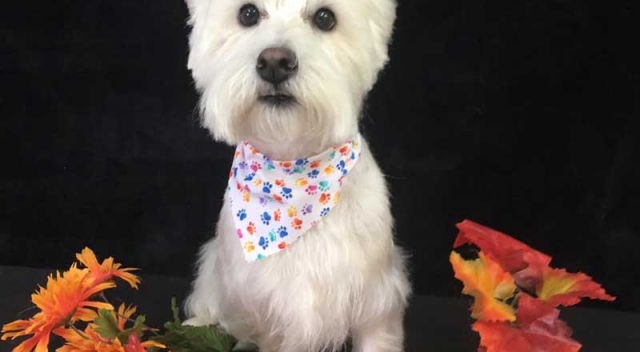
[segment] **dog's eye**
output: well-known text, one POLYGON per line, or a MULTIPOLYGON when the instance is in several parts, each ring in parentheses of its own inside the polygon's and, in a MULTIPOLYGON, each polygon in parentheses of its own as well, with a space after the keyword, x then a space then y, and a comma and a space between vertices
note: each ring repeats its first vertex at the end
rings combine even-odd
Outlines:
POLYGON ((335 27, 336 23, 336 18, 334 12, 327 8, 322 8, 317 11, 313 17, 313 22, 316 27, 321 30, 326 32, 331 31, 335 27))
POLYGON ((241 25, 245 27, 251 27, 255 25, 259 22, 260 18, 260 13, 258 9, 255 5, 251 4, 244 4, 240 9, 238 18, 241 25))

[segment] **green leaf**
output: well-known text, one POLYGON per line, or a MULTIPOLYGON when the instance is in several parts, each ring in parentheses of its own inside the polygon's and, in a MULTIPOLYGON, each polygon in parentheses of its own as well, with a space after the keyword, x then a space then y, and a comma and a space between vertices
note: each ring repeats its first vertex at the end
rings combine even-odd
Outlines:
POLYGON ((171 304, 171 308, 173 313, 174 323, 181 325, 181 321, 179 317, 179 308, 177 304, 177 299, 174 297, 172 297, 171 304))
POLYGON ((164 324, 166 330, 165 334, 154 338, 157 341, 166 345, 169 350, 177 352, 230 352, 237 342, 233 337, 222 332, 214 326, 203 326, 195 327, 182 325, 179 316, 179 310, 175 298, 172 301, 173 320, 164 324))
POLYGON ((138 337, 142 339, 144 328, 145 328, 144 323, 146 319, 144 315, 139 315, 135 320, 133 327, 123 330, 119 333, 117 337, 123 345, 127 344, 130 336, 134 331, 138 337))
POLYGON ((104 309, 100 309, 98 313, 98 317, 93 321, 96 326, 95 331, 104 338, 111 339, 116 338, 121 331, 118 327, 117 320, 111 310, 104 309))

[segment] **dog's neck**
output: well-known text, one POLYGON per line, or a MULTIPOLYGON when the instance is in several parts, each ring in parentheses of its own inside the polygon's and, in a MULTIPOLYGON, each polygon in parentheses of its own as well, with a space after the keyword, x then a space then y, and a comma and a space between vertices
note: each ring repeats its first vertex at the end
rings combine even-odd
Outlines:
POLYGON ((310 157, 319 154, 335 145, 341 144, 347 141, 348 138, 338 141, 329 141, 323 142, 309 138, 292 139, 285 141, 265 141, 254 138, 247 138, 248 142, 253 146, 261 153, 273 160, 293 160, 310 157))

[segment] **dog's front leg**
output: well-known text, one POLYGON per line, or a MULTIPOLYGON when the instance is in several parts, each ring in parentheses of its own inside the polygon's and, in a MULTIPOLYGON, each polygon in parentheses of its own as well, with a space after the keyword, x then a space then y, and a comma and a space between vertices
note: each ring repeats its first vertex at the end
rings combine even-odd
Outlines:
POLYGON ((375 320, 354 328, 352 334, 353 352, 400 352, 404 351, 403 342, 404 338, 403 327, 403 314, 401 310, 392 313, 387 316, 381 317, 375 320))

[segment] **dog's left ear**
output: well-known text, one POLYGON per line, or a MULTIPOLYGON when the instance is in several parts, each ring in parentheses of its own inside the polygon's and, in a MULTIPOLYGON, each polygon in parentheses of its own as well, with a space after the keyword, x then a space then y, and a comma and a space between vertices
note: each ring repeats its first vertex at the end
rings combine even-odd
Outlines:
MULTIPOLYGON (((369 22, 373 37, 373 43, 378 60, 376 67, 377 72, 382 69, 388 60, 388 48, 393 30, 396 17, 396 10, 397 4, 396 0, 372 0, 369 4, 372 8, 371 13, 372 17, 369 22)), ((194 0, 186 0, 190 2, 194 0)))
POLYGON ((193 4, 194 0, 185 0, 185 2, 190 12, 192 11, 193 4))

